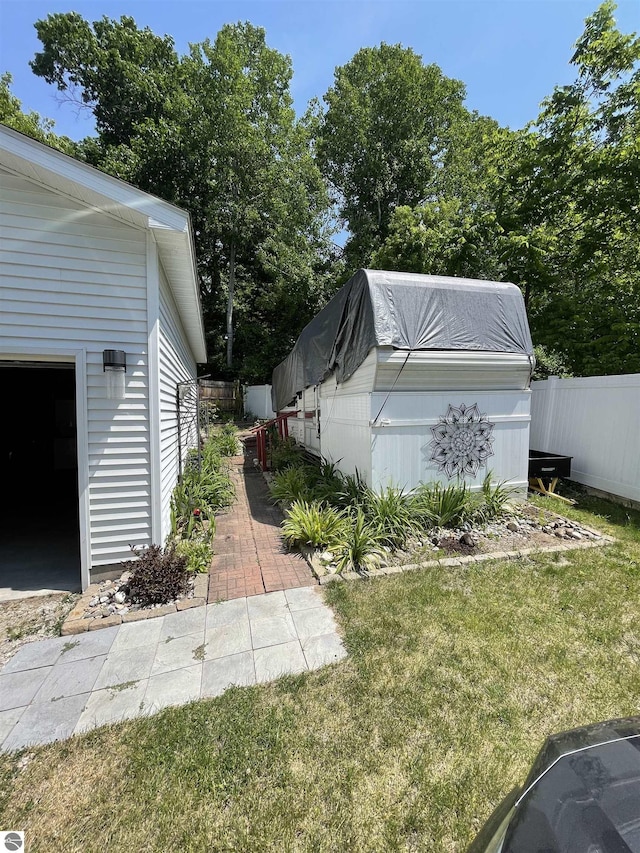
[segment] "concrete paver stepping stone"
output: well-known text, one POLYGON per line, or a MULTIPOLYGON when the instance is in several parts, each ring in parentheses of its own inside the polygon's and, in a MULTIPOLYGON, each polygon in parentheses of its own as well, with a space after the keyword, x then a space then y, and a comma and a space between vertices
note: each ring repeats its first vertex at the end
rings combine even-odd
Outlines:
POLYGON ((293 612, 299 610, 326 606, 322 599, 319 586, 312 586, 285 590, 284 593, 290 611, 293 612))
POLYGON ((207 605, 206 610, 206 627, 207 629, 232 625, 236 622, 248 619, 247 598, 238 598, 214 604, 207 605))
POLYGON ((51 666, 6 674, 0 674, 0 711, 26 706, 31 702, 47 677, 52 668, 51 666))
POLYGON ((163 624, 163 619, 149 619, 144 621, 125 623, 121 625, 114 641, 110 649, 111 654, 118 651, 135 649, 144 646, 150 646, 158 643, 163 624))
POLYGON ((4 711, 0 711, 0 745, 5 740, 26 709, 26 705, 22 707, 11 709, 4 711))
POLYGON ((249 619, 245 615, 245 618, 237 621, 228 626, 209 628, 205 631, 205 648, 204 659, 209 660, 248 651, 252 649, 249 619))
POLYGON ((55 664, 62 653, 62 649, 68 641, 68 637, 53 637, 45 640, 33 642, 21 647, 16 653, 5 665, 2 671, 3 674, 37 668, 55 664))
POLYGON ((308 669, 307 664, 299 641, 295 640, 280 645, 270 646, 254 650, 254 657, 256 677, 256 682, 264 682, 273 680, 287 674, 298 674, 308 669))
POLYGON ((62 662, 54 665, 32 702, 38 704, 55 701, 65 697, 84 693, 88 693, 92 690, 106 657, 104 655, 99 657, 83 659, 78 661, 62 662))
POLYGON ((246 600, 250 619, 261 619, 280 615, 287 612, 287 602, 284 591, 277 591, 261 595, 248 597, 246 600))
POLYGON ((252 643, 254 649, 286 643, 292 640, 298 640, 296 630, 291 613, 285 612, 280 615, 264 618, 250 620, 252 643))
POLYGON ((114 627, 106 628, 89 633, 70 636, 65 638, 66 642, 62 645, 62 656, 66 662, 99 656, 108 653, 118 633, 119 625, 114 627))
POLYGON ((337 628, 332 612, 327 607, 317 607, 311 609, 296 611, 291 615, 296 628, 297 634, 303 644, 306 639, 336 632, 337 628))
POLYGON ((16 750, 30 745, 48 743, 70 737, 73 733, 82 712, 89 698, 89 694, 80 694, 61 699, 57 701, 40 704, 33 704, 27 707, 2 745, 4 750, 16 750))
POLYGON ((149 677, 156 650, 156 645, 138 647, 133 653, 125 650, 109 654, 101 669, 93 689, 117 686, 149 677))
POLYGON ((115 723, 140 716, 144 713, 144 698, 148 683, 148 678, 137 682, 133 682, 117 689, 109 688, 93 691, 90 696, 74 730, 76 734, 88 731, 98 726, 115 723))
POLYGON ((203 664, 202 686, 201 693, 202 697, 214 697, 220 695, 229 687, 233 685, 240 686, 249 686, 256 683, 255 669, 252 651, 247 651, 238 654, 207 661, 203 664))
POLYGON ((347 656, 347 653, 342 642, 337 634, 327 634, 309 638, 302 642, 302 646, 305 658, 308 665, 309 669, 316 669, 329 664, 337 662, 347 656))
POLYGON ((179 637, 204 631, 205 626, 206 612, 204 607, 200 607, 170 614, 164 617, 160 637, 160 642, 168 637, 179 637))
POLYGON ((201 663, 192 666, 153 677, 149 679, 144 699, 144 713, 152 713, 169 706, 185 704, 200 697, 203 666, 201 663))
POLYGON ((157 647, 155 656, 151 668, 150 677, 180 669, 199 662, 203 660, 205 651, 204 630, 201 632, 173 638, 169 637, 165 640, 161 640, 157 647))

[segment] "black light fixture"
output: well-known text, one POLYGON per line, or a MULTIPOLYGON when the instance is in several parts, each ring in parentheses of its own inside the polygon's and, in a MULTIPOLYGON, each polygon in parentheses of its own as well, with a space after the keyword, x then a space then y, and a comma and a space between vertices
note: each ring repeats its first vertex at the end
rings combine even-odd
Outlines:
POLYGON ((107 376, 107 395, 109 399, 123 399, 125 395, 125 388, 124 377, 126 370, 126 352, 122 350, 107 349, 103 351, 103 371, 107 376))

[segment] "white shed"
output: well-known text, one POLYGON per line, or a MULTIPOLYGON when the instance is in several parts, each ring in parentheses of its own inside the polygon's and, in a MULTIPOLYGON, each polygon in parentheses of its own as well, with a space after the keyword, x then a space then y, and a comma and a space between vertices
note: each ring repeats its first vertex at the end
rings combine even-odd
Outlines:
POLYGON ((534 365, 533 351, 522 294, 514 284, 360 269, 304 330, 289 356, 273 372, 274 409, 295 408, 298 416, 289 419, 289 433, 311 452, 335 463, 345 474, 359 472, 375 490, 390 484, 410 490, 422 482, 463 480, 478 490, 488 470, 523 494, 527 493, 530 410, 530 380, 534 365))
POLYGON ((0 590, 21 583, 26 587, 63 588, 74 566, 82 588, 131 556, 130 547, 164 542, 170 526, 170 497, 178 475, 178 410, 179 388, 194 388, 197 363, 207 361, 190 220, 188 213, 8 128, 0 127, 0 385, 3 411, 0 456, 3 503, 0 514, 0 590), (116 369, 124 356, 126 371, 116 369))

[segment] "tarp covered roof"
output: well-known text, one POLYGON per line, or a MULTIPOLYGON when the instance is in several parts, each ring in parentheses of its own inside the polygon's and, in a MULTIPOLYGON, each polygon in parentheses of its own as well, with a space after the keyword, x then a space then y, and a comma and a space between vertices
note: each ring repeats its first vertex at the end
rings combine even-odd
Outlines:
POLYGON ((272 396, 274 411, 282 409, 307 387, 318 384, 334 371, 338 382, 347 380, 363 362, 373 346, 389 346, 403 350, 463 350, 534 354, 522 294, 518 287, 509 283, 371 270, 358 270, 344 286, 303 330, 289 355, 272 373, 272 396))

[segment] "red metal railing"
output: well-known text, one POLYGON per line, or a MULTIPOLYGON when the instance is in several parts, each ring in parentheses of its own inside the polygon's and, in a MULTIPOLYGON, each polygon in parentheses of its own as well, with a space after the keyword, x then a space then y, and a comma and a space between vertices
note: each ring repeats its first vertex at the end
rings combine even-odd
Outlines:
POLYGON ((299 413, 296 411, 279 413, 276 417, 265 423, 250 430, 256 434, 256 447, 257 457, 262 470, 267 470, 268 466, 268 454, 269 438, 271 434, 271 430, 275 427, 281 440, 287 439, 289 435, 288 422, 289 417, 295 417, 299 413))

